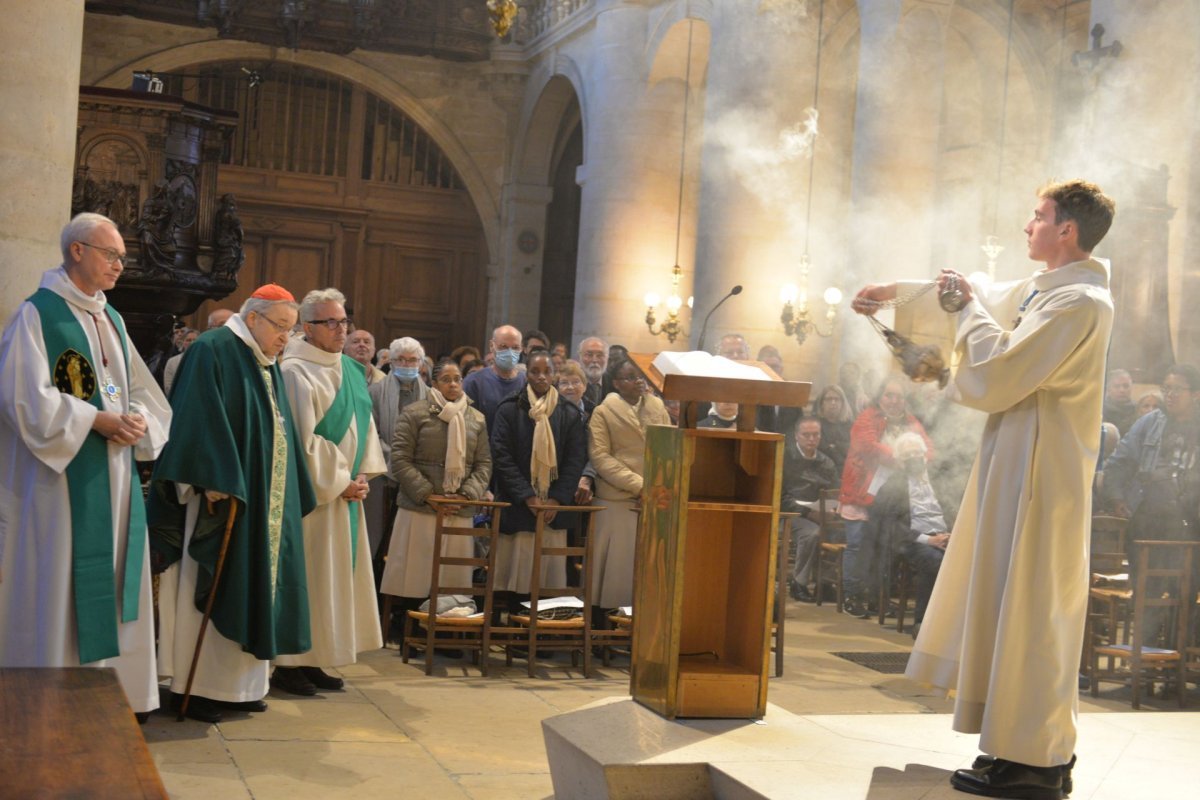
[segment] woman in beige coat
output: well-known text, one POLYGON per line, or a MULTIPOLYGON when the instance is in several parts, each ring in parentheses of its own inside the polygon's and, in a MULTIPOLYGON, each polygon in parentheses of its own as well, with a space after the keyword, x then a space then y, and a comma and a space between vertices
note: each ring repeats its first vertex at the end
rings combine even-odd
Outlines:
MULTIPOLYGON (((485 419, 463 392, 459 365, 447 360, 436 366, 434 383, 427 400, 415 402, 405 407, 397 418, 391 445, 391 473, 398 483, 397 512, 381 586, 381 593, 410 599, 401 605, 412 608, 429 595, 436 521, 436 510, 427 502, 433 498, 481 499, 487 491, 492 465, 485 419)), ((473 557, 474 540, 469 537, 447 537, 444 555, 473 557)), ((443 567, 440 578, 442 584, 463 586, 471 583, 470 567, 443 567)), ((472 507, 464 506, 446 521, 447 526, 472 527, 472 507)))
POLYGON ((597 475, 595 493, 604 510, 597 512, 592 557, 592 576, 597 606, 613 608, 632 604, 634 563, 638 516, 633 511, 634 504, 641 497, 646 425, 670 425, 670 419, 662 400, 644 393, 642 378, 631 361, 619 361, 609 366, 608 374, 614 389, 595 410, 589 422, 591 463, 597 475))

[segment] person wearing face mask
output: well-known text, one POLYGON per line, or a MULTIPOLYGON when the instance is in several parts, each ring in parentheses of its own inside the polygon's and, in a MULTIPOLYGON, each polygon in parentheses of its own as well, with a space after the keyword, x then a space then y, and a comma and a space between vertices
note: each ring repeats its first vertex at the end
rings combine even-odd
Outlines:
POLYGON ((916 431, 926 443, 928 453, 932 453, 933 447, 921 423, 907 410, 905 396, 906 381, 897 375, 884 380, 874 401, 858 415, 851 429, 851 439, 841 484, 839 514, 845 521, 846 548, 843 557, 845 612, 860 617, 869 616, 867 597, 874 578, 874 546, 866 540, 869 511, 877 491, 896 467, 892 447, 902 433, 916 431))
MULTIPOLYGON (((588 447, 587 433, 576 405, 563 401, 553 384, 550 354, 544 350, 531 352, 525 375, 528 382, 524 390, 505 399, 497 408, 491 434, 495 500, 513 504, 501 513, 500 536, 497 546, 495 590, 510 593, 507 604, 511 613, 530 590, 536 517, 529 505, 572 505, 587 461, 588 447)), ((565 547, 567 529, 577 522, 575 514, 548 515, 544 544, 565 547)), ((565 557, 554 556, 541 559, 540 585, 565 587, 565 557)))
POLYGON ((501 325, 494 330, 489 352, 493 357, 493 363, 486 369, 476 371, 464 380, 463 388, 478 410, 483 413, 490 432, 493 428, 496 410, 504 399, 521 391, 526 386, 526 375, 518 367, 522 352, 522 333, 512 325, 501 325))
MULTIPOLYGON (((426 356, 419 341, 410 337, 401 337, 392 341, 389 349, 390 371, 386 379, 369 386, 374 419, 385 463, 391 464, 390 447, 395 426, 401 412, 406 406, 426 400, 429 388, 419 377, 420 365, 426 356)), ((381 543, 392 528, 396 506, 397 480, 390 470, 384 479, 382 509, 371 517, 368 527, 373 558, 378 556, 381 543)), ((375 483, 371 488, 377 490, 381 488, 375 483)), ((377 564, 376 575, 382 565, 377 564)))

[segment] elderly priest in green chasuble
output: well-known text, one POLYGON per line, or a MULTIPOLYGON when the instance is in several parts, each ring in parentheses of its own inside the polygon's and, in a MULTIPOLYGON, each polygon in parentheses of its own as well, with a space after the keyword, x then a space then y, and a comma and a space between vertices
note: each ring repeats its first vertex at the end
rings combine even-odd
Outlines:
POLYGON ((164 568, 159 593, 160 616, 159 673, 172 679, 171 690, 181 695, 184 691, 233 498, 236 502, 236 515, 209 626, 199 656, 188 715, 206 722, 220 721, 222 706, 251 711, 265 710, 271 658, 307 651, 311 647, 302 519, 317 504, 277 360, 297 319, 297 303, 286 289, 270 284, 257 289, 225 326, 203 333, 185 353, 171 392, 174 416, 171 441, 156 464, 150 510, 151 543, 157 567, 164 568))
POLYGON ((44 273, 39 289, 19 306, 5 328, 0 349, 0 667, 65 667, 82 665, 114 668, 133 710, 143 716, 159 705, 154 660, 154 629, 144 507, 135 459, 152 460, 164 445, 172 414, 168 404, 128 337, 121 317, 107 302, 104 292, 113 288, 124 267, 125 243, 112 220, 87 212, 72 219, 61 232, 62 265, 44 273))

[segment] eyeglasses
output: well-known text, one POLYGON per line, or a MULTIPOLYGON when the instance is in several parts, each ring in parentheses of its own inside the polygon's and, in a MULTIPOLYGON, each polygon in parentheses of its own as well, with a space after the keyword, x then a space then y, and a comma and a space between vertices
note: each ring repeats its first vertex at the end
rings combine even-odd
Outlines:
POLYGON ((99 251, 109 265, 120 262, 123 267, 126 265, 128 256, 112 248, 102 247, 81 241, 77 242, 86 247, 99 251))
POLYGON ((279 333, 284 333, 291 330, 291 326, 282 324, 277 322, 264 314, 255 314, 256 318, 264 320, 271 324, 272 327, 279 333))
POLYGON ((328 319, 314 320, 310 321, 306 324, 321 325, 332 331, 336 331, 340 328, 349 329, 352 320, 345 318, 339 319, 329 318, 328 319))
POLYGON ((1184 393, 1191 392, 1191 388, 1186 386, 1164 386, 1161 387, 1161 392, 1164 398, 1171 396, 1179 395, 1184 393))

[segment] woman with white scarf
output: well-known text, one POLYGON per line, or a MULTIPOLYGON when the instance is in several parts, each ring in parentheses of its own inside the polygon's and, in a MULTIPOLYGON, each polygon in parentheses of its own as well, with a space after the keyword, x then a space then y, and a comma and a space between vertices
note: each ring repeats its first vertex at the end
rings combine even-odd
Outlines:
POLYGON ((633 509, 642 492, 646 425, 670 425, 670 418, 662 401, 655 396, 644 393, 644 385, 636 366, 626 359, 610 364, 607 375, 614 389, 595 410, 589 423, 591 435, 591 464, 597 475, 595 495, 605 510, 597 512, 592 555, 592 577, 597 607, 609 609, 630 605, 633 600, 633 578, 638 519, 633 509))
MULTIPOLYGON (((483 499, 491 476, 492 464, 484 416, 474 408, 463 391, 461 374, 457 364, 448 359, 435 366, 434 381, 426 402, 415 402, 405 407, 397 419, 391 442, 391 471, 398 481, 397 511, 380 592, 402 598, 401 608, 415 608, 429 595, 436 522, 435 508, 428 501, 439 498, 473 500, 483 499)), ((446 538, 445 555, 473 557, 474 539, 457 536, 446 538)), ((441 583, 453 585, 470 585, 470 567, 442 567, 441 583)), ((447 526, 472 527, 472 506, 462 506, 456 515, 446 517, 447 526)))
MULTIPOLYGON (((516 593, 508 599, 510 612, 520 598, 529 594, 536 518, 529 504, 572 505, 587 458, 587 435, 578 408, 571 403, 561 402, 553 383, 553 369, 549 353, 539 349, 529 355, 525 388, 502 401, 496 412, 491 438, 496 500, 512 503, 502 513, 496 563, 495 590, 516 593)), ((542 559, 540 575, 540 585, 566 586, 564 556, 542 559)), ((574 524, 573 515, 554 515, 547 521, 546 546, 566 546, 566 529, 574 524)))

